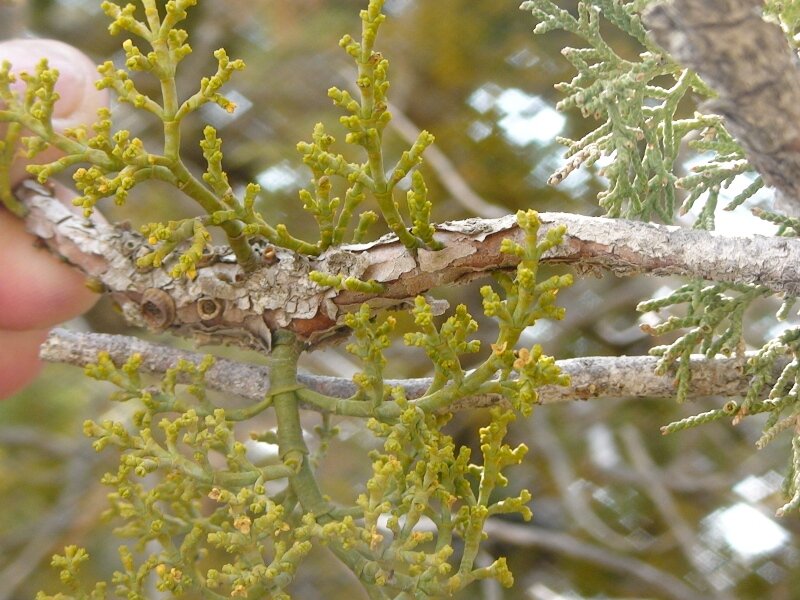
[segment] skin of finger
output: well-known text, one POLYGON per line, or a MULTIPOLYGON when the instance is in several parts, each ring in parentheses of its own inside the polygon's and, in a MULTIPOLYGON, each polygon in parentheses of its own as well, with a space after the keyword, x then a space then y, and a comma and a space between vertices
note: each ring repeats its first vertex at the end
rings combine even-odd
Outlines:
MULTIPOLYGON (((24 230, 22 222, 0 209, 0 398, 6 397, 23 387, 35 377, 41 367, 37 353, 49 327, 87 311, 98 298, 85 287, 83 275, 62 263, 46 251, 36 246, 34 238, 24 230)), ((54 40, 13 40, 0 43, 0 59, 11 60, 15 72, 32 70, 41 57, 47 57, 51 65, 61 72, 55 89, 61 97, 54 108, 52 123, 57 131, 82 124, 91 124, 96 118, 97 110, 109 104, 107 92, 95 89, 96 70, 92 61, 73 47, 54 40)), ((26 177, 25 167, 28 161, 19 158, 11 167, 12 186, 26 177)), ((35 162, 44 163, 58 158, 59 151, 49 149, 35 157, 35 162)), ((71 204, 71 198, 63 190, 58 194, 61 200, 71 204)))
POLYGON ((37 246, 35 237, 25 231, 20 221, 5 211, 0 211, 0 329, 17 331, 49 327, 83 313, 95 303, 99 297, 85 286, 85 276, 74 268, 63 263, 48 251, 37 246))
MULTIPOLYGON (((12 72, 32 71, 42 57, 47 57, 51 66, 59 70, 59 79, 56 84, 56 90, 61 96, 55 107, 52 123, 54 128, 59 131, 82 124, 90 124, 97 119, 97 110, 108 105, 108 94, 106 90, 97 90, 94 83, 97 77, 95 64, 84 54, 72 46, 56 40, 32 39, 22 39, 0 42, 0 59, 9 60, 12 65, 12 72)), ((27 175, 25 168, 27 161, 20 159, 11 166, 12 185, 17 183, 27 175)), ((60 157, 57 149, 49 148, 35 157, 34 162, 39 163, 49 162, 60 157)))
POLYGON ((0 399, 6 398, 20 390, 36 376, 41 368, 42 364, 38 357, 40 346, 47 337, 47 330, 19 331, 0 331, 0 399))
MULTIPOLYGON (((49 327, 82 313, 93 305, 98 297, 85 287, 83 275, 64 264, 46 251, 37 247, 34 238, 25 231, 22 223, 5 212, 0 210, 0 308, 0 329, 19 331, 31 328, 49 327)), ((9 59, 20 70, 31 70, 42 56, 47 56, 51 64, 60 70, 60 82, 56 85, 61 98, 55 106, 53 124, 57 130, 94 120, 97 110, 107 103, 107 94, 94 88, 95 68, 91 60, 78 50, 61 42, 50 40, 12 40, 0 43, 0 59, 9 59)), ((21 162, 13 168, 17 182, 25 176, 24 166, 21 162)), ((60 188, 57 194, 62 201, 70 205, 73 195, 60 188)), ((36 162, 44 162, 49 158, 39 154, 36 162)), ((58 157, 56 153, 48 151, 50 159, 58 157)))

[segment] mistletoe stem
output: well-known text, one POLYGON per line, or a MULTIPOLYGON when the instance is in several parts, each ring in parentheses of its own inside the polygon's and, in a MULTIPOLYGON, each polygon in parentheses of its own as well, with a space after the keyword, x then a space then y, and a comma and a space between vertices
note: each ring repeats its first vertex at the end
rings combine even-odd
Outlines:
POLYGON ((282 461, 293 473, 289 479, 292 488, 303 508, 316 516, 327 515, 334 507, 324 499, 313 473, 309 460, 309 450, 304 441, 299 409, 299 399, 293 388, 297 388, 297 363, 300 352, 299 344, 294 334, 283 329, 275 334, 273 351, 271 356, 270 383, 271 389, 287 389, 292 390, 274 395, 274 405, 277 421, 277 436, 280 456, 282 461))

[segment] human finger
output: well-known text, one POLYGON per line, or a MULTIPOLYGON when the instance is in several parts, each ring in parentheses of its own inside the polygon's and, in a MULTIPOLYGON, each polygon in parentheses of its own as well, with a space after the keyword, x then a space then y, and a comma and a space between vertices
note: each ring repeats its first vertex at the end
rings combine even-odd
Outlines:
MULTIPOLYGON (((65 264, 39 245, 35 237, 28 233, 17 218, 6 211, 0 210, 0 311, 0 329, 20 331, 26 329, 47 328, 83 313, 95 303, 98 296, 86 287, 84 274, 65 264)), ((67 204, 70 192, 60 186, 56 191, 67 204)))
POLYGON ((46 338, 47 330, 15 331, 0 331, 0 398, 7 397, 19 390, 32 380, 40 370, 42 364, 38 356, 40 346, 46 338))

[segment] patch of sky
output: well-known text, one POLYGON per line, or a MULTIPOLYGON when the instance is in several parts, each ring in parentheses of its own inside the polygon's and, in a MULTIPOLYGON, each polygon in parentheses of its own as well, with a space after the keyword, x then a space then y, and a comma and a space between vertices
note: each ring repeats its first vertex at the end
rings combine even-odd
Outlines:
POLYGON ((786 569, 778 565, 771 561, 769 561, 759 567, 756 571, 761 578, 771 584, 777 584, 786 578, 786 569))
POLYGON ((400 15, 415 4, 414 0, 387 0, 387 1, 384 7, 384 12, 390 16, 396 16, 400 15))
POLYGON ((508 55, 505 60, 509 64, 517 68, 530 68, 539 62, 541 60, 530 48, 524 47, 519 50, 508 55))
MULTIPOLYGON (((777 338, 787 331, 797 328, 797 323, 790 318, 798 314, 799 306, 795 305, 789 313, 789 319, 772 323, 766 332, 765 337, 772 339, 777 338)), ((767 315, 764 320, 768 323, 773 320, 771 315, 767 315)))
MULTIPOLYGON (((539 160, 526 179, 532 185, 538 187, 549 185, 547 182, 551 175, 559 169, 565 161, 562 157, 560 148, 553 147, 551 151, 539 160)), ((587 169, 578 169, 570 173, 568 177, 558 184, 557 189, 574 197, 581 197, 586 191, 589 185, 598 175, 587 169)))
POLYGON ((758 502, 767 497, 780 490, 782 485, 782 476, 774 471, 771 471, 762 476, 749 475, 734 485, 732 490, 746 501, 752 503, 758 502))
POLYGON ((567 119, 555 110, 551 105, 538 95, 531 95, 517 88, 502 88, 491 82, 477 89, 468 99, 468 104, 478 112, 484 114, 493 109, 500 115, 498 124, 506 138, 514 145, 524 146, 534 142, 541 144, 548 144, 562 131, 567 119))
POLYGON ((692 170, 694 168, 710 161, 714 156, 714 152, 706 152, 702 153, 693 155, 682 163, 682 166, 687 172, 692 170))
POLYGON ((531 345, 535 343, 543 344, 558 337, 562 331, 561 327, 546 320, 539 320, 531 327, 526 328, 521 335, 520 340, 524 345, 531 345))
MULTIPOLYGON (((275 444, 249 439, 244 442, 246 457, 249 461, 256 463, 261 463, 275 460, 278 456, 278 450, 275 444)), ((268 481, 264 483, 270 495, 282 492, 288 485, 287 480, 278 479, 278 480, 268 481)), ((307 433, 303 433, 308 441, 311 441, 307 433)))
POLYGON ((257 46, 262 50, 268 50, 274 45, 267 32, 266 28, 256 20, 251 19, 244 22, 236 28, 236 33, 251 43, 257 46))
MULTIPOLYGON (((599 181, 601 185, 608 183, 608 179, 600 175, 599 171, 613 161, 613 156, 601 156, 593 165, 591 169, 581 168, 574 170, 558 185, 558 189, 576 197, 582 196, 586 192, 589 185, 592 181, 599 181)), ((554 148, 553 153, 548 155, 544 160, 539 161, 529 176, 535 185, 544 185, 551 175, 562 167, 570 159, 564 158, 562 150, 554 148)))
POLYGON ((80 9, 85 12, 93 14, 101 11, 100 3, 95 0, 59 0, 59 5, 75 9, 80 9))
POLYGON ((284 160, 265 169, 256 175, 256 181, 264 190, 269 191, 276 192, 289 190, 295 188, 299 189, 305 182, 305 169, 296 168, 291 165, 288 160, 284 160))
POLYGON ((495 105, 497 97, 502 91, 502 88, 492 83, 487 83, 482 86, 473 92, 467 100, 467 103, 474 109, 481 114, 485 114, 495 105))
POLYGON ((593 179, 593 175, 585 169, 579 169, 570 174, 570 176, 563 180, 559 185, 559 189, 568 193, 574 196, 581 196, 587 189, 589 184, 593 179))
POLYGON ((541 582, 536 582, 527 588, 525 592, 527 597, 531 600, 581 600, 585 597, 572 590, 562 591, 557 591, 541 582))
POLYGON ((512 143, 521 146, 534 142, 545 144, 550 143, 563 129, 567 119, 539 96, 530 96, 519 90, 512 89, 504 92, 498 99, 498 105, 505 115, 499 122, 499 126, 503 129, 506 136, 512 143))
POLYGON ((225 97, 236 105, 235 109, 231 114, 214 103, 207 103, 201 107, 200 112, 204 120, 219 130, 231 124, 235 121, 240 118, 252 108, 253 102, 247 97, 236 89, 230 89, 225 92, 225 97))
MULTIPOLYGON (((716 232, 720 235, 739 236, 756 234, 770 236, 775 234, 775 225, 753 216, 748 207, 761 206, 770 207, 774 199, 774 194, 770 188, 762 188, 747 200, 744 205, 731 211, 723 210, 735 197, 753 183, 755 175, 748 173, 737 175, 728 186, 721 189, 715 214, 716 232)), ((689 214, 676 218, 676 224, 689 228, 694 224, 705 203, 705 196, 698 199, 689 214)), ((713 157, 713 153, 705 153, 691 157, 682 164, 684 172, 688 173, 695 167, 706 163, 713 157)), ((602 155, 594 164, 595 170, 600 170, 615 160, 613 154, 609 156, 602 155)), ((571 173, 560 186, 568 186, 571 180, 579 174, 585 174, 584 168, 571 173)), ((545 171, 540 163, 533 172, 537 180, 545 171)), ((581 184, 585 187, 589 180, 577 183, 579 191, 581 184)), ((602 181, 607 182, 606 178, 596 175, 602 181)), ((556 170, 564 162, 563 160, 552 171, 556 170)))
POLYGON ((620 463, 621 459, 614 440, 613 434, 607 425, 600 423, 596 423, 589 428, 587 432, 587 441, 589 452, 592 462, 602 468, 612 468, 620 463))
POLYGON ((476 142, 480 142, 491 134, 493 128, 488 124, 481 120, 476 120, 471 123, 467 129, 467 134, 476 142))
POLYGON ((749 504, 740 502, 733 505, 716 511, 704 519, 702 524, 704 531, 703 536, 710 542, 718 540, 722 542, 744 561, 752 561, 782 549, 790 541, 790 535, 788 531, 763 513, 749 504))
MULTIPOLYGON (((562 164, 562 159, 555 151, 538 160, 536 166, 532 169, 528 178, 533 185, 540 186, 544 186, 550 177, 562 164)), ((574 175, 574 171, 571 175, 570 176, 574 175)))
MULTIPOLYGON (((414 532, 437 532, 437 526, 432 519, 424 515, 422 515, 412 529, 414 532)), ((389 535, 391 531, 389 523, 396 517, 386 514, 381 514, 377 520, 377 527, 381 530, 384 535, 389 535)), ((402 516, 398 520, 401 527, 406 521, 406 516, 402 516)))
POLYGON ((259 462, 272 459, 277 458, 278 454, 277 445, 251 439, 247 439, 244 443, 248 460, 255 462, 259 462))
MULTIPOLYGON (((743 205, 731 211, 723 210, 736 196, 747 188, 755 179, 755 175, 751 173, 745 173, 736 176, 727 187, 723 187, 720 191, 717 207, 715 211, 715 230, 718 234, 727 236, 758 235, 773 236, 776 229, 775 225, 752 215, 748 207, 761 206, 769 207, 774 199, 774 193, 770 188, 763 187, 746 201, 743 205)), ((690 227, 695 221, 705 203, 705 195, 696 201, 691 211, 681 218, 677 219, 678 224, 690 227)), ((694 168, 707 162, 713 157, 713 153, 705 153, 691 157, 683 163, 683 167, 688 173, 694 168)))
POLYGON ((744 571, 722 554, 713 549, 707 548, 699 544, 694 544, 692 548, 693 560, 699 571, 686 574, 686 580, 697 587, 702 588, 707 588, 709 583, 717 591, 729 589, 740 579, 744 571))

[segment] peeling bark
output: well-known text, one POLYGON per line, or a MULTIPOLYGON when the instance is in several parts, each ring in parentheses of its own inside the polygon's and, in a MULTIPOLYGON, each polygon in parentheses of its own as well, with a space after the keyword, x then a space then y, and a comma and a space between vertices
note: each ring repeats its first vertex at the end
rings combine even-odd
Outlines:
MULTIPOLYGON (((470 219, 437 225, 436 238, 445 244, 444 251, 408 250, 391 234, 370 243, 345 245, 329 249, 319 257, 303 256, 282 248, 263 249, 270 258, 253 271, 245 273, 227 248, 215 247, 204 260, 195 279, 173 280, 164 269, 137 269, 136 259, 151 249, 145 239, 136 232, 102 223, 86 221, 50 196, 41 186, 29 183, 18 193, 29 208, 26 226, 54 252, 100 283, 132 324, 191 337, 199 344, 236 344, 262 351, 269 351, 271 332, 281 328, 292 330, 312 346, 343 331, 342 316, 367 301, 375 308, 399 308, 411 304, 416 296, 442 285, 457 284, 516 266, 517 257, 499 252, 502 240, 507 237, 523 243, 524 235, 511 215, 495 219, 470 219), (337 290, 317 285, 308 278, 312 270, 379 281, 385 289, 377 294, 337 290)), ((544 262, 572 264, 581 272, 604 268, 618 275, 683 275, 723 282, 753 283, 766 286, 776 292, 800 295, 800 240, 759 236, 733 237, 676 227, 559 213, 542 213, 543 230, 560 223, 568 226, 564 243, 545 254, 544 262)))

